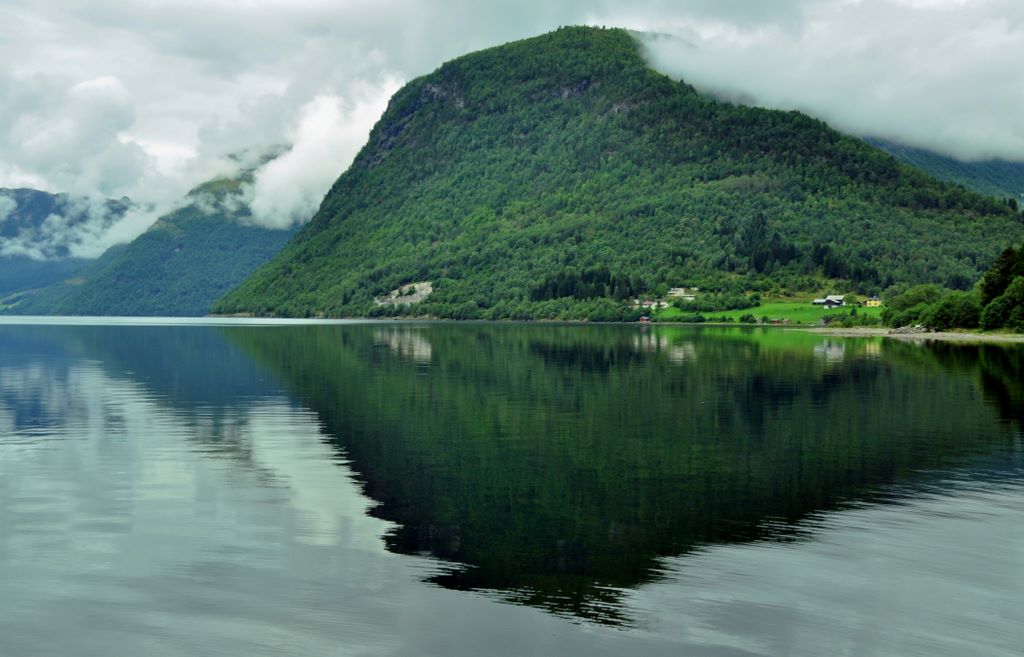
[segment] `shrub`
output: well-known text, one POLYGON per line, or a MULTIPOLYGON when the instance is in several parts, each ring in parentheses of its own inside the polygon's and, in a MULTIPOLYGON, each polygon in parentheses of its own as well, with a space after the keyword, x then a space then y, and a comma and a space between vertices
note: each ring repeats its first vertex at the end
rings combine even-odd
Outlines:
POLYGON ((913 286, 906 291, 889 299, 886 305, 887 309, 894 310, 906 310, 922 304, 928 305, 934 303, 942 298, 946 292, 941 286, 931 284, 913 286))
POLYGON ((1015 278, 1003 294, 995 298, 986 306, 981 314, 980 324, 986 331, 1005 327, 1018 331, 1024 330, 1024 292, 1024 275, 1015 278))
POLYGON ((706 321, 706 317, 704 315, 697 313, 699 314, 682 315, 684 316, 679 317, 677 321, 685 323, 702 323, 706 321))
POLYGON ((928 303, 920 303, 912 307, 900 310, 888 307, 883 310, 881 317, 883 323, 890 326, 906 326, 921 323, 923 317, 930 307, 928 303))
POLYGON ((935 303, 927 307, 921 318, 921 323, 930 328, 940 330, 945 330, 955 328, 977 328, 979 324, 981 309, 978 297, 973 294, 964 292, 951 292, 935 303))

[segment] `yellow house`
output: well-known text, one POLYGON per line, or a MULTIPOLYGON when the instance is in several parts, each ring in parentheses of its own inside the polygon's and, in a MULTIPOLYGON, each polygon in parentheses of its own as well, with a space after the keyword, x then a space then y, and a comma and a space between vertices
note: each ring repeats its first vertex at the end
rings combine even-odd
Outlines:
POLYGON ((865 307, 880 307, 882 304, 880 300, 877 296, 873 296, 865 301, 865 307))

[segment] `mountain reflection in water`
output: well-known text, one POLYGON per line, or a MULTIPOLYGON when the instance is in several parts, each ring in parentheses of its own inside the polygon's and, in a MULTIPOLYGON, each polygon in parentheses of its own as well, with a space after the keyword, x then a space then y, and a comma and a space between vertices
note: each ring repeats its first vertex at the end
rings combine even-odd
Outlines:
MULTIPOLYGON (((977 376, 989 348, 930 349, 896 342, 825 339, 803 333, 608 327, 393 325, 380 328, 309 327, 297 348, 293 335, 228 328, 227 337, 280 377, 296 397, 315 410, 340 451, 350 459, 367 495, 380 503, 373 513, 397 524, 387 538, 388 549, 407 554, 428 554, 466 566, 431 579, 448 588, 498 592, 507 599, 597 621, 619 623, 620 592, 657 578, 660 557, 685 554, 700 545, 792 536, 801 532, 800 520, 815 512, 882 495, 881 484, 928 479, 927 471, 969 465, 974 457, 1011 447, 1014 434, 983 399, 987 394, 1006 412, 985 376, 977 376), (951 364, 950 352, 965 362, 951 364)), ((994 378, 1013 388, 1013 372, 994 378)))
POLYGON ((368 323, 300 326, 0 326, 0 650, 0 654, 322 654, 343 643, 351 654, 583 654, 812 655, 845 642, 837 654, 1012 655, 1024 641, 1016 611, 1022 598, 1024 358, 1020 349, 826 338, 799 332, 655 327, 368 323))

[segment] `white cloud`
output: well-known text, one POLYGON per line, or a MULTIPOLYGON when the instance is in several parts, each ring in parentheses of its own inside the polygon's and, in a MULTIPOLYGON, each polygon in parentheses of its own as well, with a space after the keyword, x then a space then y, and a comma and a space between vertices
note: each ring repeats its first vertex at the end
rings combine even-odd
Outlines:
MULTIPOLYGON (((126 212, 117 212, 104 197, 95 196, 62 196, 57 199, 53 211, 39 222, 20 222, 20 227, 16 234, 0 237, 0 256, 22 256, 37 260, 59 259, 68 257, 96 258, 111 246, 133 239, 148 227, 154 219, 155 208, 130 207, 126 212)), ((17 207, 17 200, 0 193, 0 222, 4 221, 17 207)))
POLYGON ((40 177, 58 191, 115 194, 130 190, 146 175, 147 157, 139 146, 129 141, 122 142, 118 137, 135 123, 135 111, 131 94, 116 77, 105 76, 72 83, 66 80, 38 76, 27 80, 8 76, 0 79, 0 96, 5 102, 0 107, 0 118, 6 128, 2 140, 4 157, 12 160, 8 168, 40 177))
POLYGON ((1024 6, 999 0, 977 0, 973 2, 909 2, 905 0, 862 0, 818 5, 806 11, 798 30, 772 25, 748 27, 692 22, 676 32, 681 38, 650 38, 645 42, 653 65, 700 88, 772 108, 803 110, 855 135, 883 137, 967 159, 999 158, 1024 160, 1024 77, 1017 62, 1024 61, 1024 6))
POLYGON ((125 213, 116 219, 101 226, 95 223, 88 225, 93 230, 80 232, 73 243, 69 247, 70 254, 75 257, 88 258, 97 258, 112 246, 130 242, 147 230, 166 209, 160 206, 137 206, 131 208, 125 213))
POLYGON ((325 193, 341 171, 347 170, 358 150, 362 147, 371 128, 383 112, 391 95, 401 86, 398 80, 389 77, 379 85, 367 85, 354 102, 335 96, 318 96, 300 108, 297 121, 287 141, 293 146, 287 153, 273 160, 260 170, 247 194, 254 222, 272 228, 285 228, 295 223, 303 223, 313 216, 325 193))
POLYGON ((3 223, 8 217, 17 207, 17 202, 8 196, 0 195, 0 223, 3 223))

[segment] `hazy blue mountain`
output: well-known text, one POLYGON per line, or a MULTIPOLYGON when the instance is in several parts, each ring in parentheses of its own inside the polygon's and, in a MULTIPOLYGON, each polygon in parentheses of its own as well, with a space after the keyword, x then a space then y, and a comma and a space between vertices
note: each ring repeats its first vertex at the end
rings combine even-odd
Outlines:
POLYGON ((971 162, 965 162, 927 150, 903 145, 890 141, 872 138, 867 141, 890 154, 901 162, 914 166, 931 175, 940 179, 960 184, 979 193, 1006 199, 1015 199, 1019 205, 1024 198, 1024 162, 1016 162, 994 159, 971 162))
POLYGON ((87 258, 71 257, 70 243, 77 228, 88 222, 100 229, 107 227, 122 216, 130 206, 128 199, 97 201, 65 194, 55 194, 27 188, 0 189, 0 297, 15 292, 48 286, 71 276, 91 261, 87 258))

